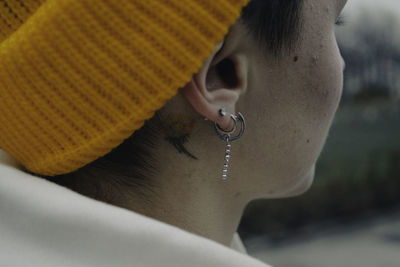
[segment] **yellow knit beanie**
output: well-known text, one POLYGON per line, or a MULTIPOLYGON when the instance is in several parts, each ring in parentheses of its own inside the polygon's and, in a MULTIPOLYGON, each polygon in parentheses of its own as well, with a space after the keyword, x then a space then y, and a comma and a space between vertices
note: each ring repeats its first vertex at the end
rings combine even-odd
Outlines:
POLYGON ((2 0, 0 4, 0 148, 6 151, 31 172, 51 176, 72 172, 106 154, 125 140, 159 109, 185 85, 199 68, 238 17, 242 8, 249 0, 2 0))

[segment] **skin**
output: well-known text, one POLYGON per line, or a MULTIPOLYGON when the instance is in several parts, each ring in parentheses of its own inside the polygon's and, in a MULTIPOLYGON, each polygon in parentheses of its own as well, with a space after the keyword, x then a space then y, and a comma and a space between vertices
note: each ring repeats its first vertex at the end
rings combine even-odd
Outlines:
POLYGON ((168 132, 158 139, 156 168, 159 174, 151 180, 155 186, 151 202, 141 200, 133 190, 119 199, 116 204, 229 246, 236 231, 246 205, 252 200, 298 196, 308 190, 313 181, 315 165, 324 145, 342 93, 344 63, 338 48, 334 31, 336 20, 347 1, 343 0, 305 0, 302 28, 298 45, 291 53, 287 53, 277 60, 246 34, 246 30, 239 20, 234 24, 223 42, 218 45, 199 71, 185 87, 179 89, 179 93, 166 104, 161 111, 162 116, 171 120, 184 117, 189 122, 191 136, 185 147, 197 160, 177 151, 166 139, 168 132), (221 179, 226 144, 216 136, 212 128, 215 121, 224 129, 230 129, 233 125, 229 115, 241 112, 245 117, 247 125, 246 131, 240 139, 231 143, 232 147, 227 180, 221 179), (234 60, 238 84, 227 88, 215 72, 215 64, 226 58, 234 60), (228 115, 222 118, 217 113, 221 107, 226 107, 228 115))

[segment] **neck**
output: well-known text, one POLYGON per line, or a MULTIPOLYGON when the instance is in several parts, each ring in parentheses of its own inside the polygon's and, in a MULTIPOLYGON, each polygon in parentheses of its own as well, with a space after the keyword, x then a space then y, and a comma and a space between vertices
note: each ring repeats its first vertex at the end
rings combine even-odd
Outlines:
MULTIPOLYGON (((162 177, 151 177, 152 190, 146 198, 151 201, 141 200, 134 197, 135 193, 124 194, 126 197, 118 205, 175 226, 193 233, 215 241, 230 247, 234 232, 236 232, 244 209, 247 203, 244 198, 244 194, 230 190, 230 188, 239 188, 231 185, 236 181, 233 179, 222 180, 220 176, 222 161, 214 160, 200 160, 205 159, 209 156, 206 151, 197 153, 199 160, 194 160, 182 154, 178 154, 174 151, 174 159, 167 153, 161 153, 159 162, 165 163, 156 167, 162 175, 162 177), (202 164, 206 164, 203 166, 198 166, 202 164)), ((223 152, 223 143, 221 149, 223 152)))
MULTIPOLYGON (((237 230, 245 205, 239 203, 239 194, 230 198, 223 194, 218 192, 217 187, 213 188, 197 187, 190 183, 181 182, 177 184, 164 177, 163 181, 167 181, 164 183, 159 183, 154 191, 151 201, 141 202, 134 198, 124 199, 124 203, 118 203, 118 205, 142 214, 175 226, 190 232, 215 241, 227 246, 230 246, 234 234, 237 230)), ((206 180, 199 177, 191 176, 186 178, 199 181, 206 180)))

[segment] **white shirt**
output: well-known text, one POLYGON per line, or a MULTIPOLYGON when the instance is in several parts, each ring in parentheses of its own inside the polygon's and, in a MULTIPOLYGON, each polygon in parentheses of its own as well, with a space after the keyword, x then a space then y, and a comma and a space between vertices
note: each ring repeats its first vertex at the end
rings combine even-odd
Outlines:
POLYGON ((68 267, 86 267, 125 266, 150 267, 154 266, 171 267, 193 267, 216 266, 245 267, 267 267, 270 266, 248 255, 237 233, 235 234, 230 248, 217 242, 189 232, 182 229, 126 209, 115 206, 86 197, 73 191, 38 177, 29 174, 9 155, 4 151, 0 149, 0 267, 7 267, 68 267))

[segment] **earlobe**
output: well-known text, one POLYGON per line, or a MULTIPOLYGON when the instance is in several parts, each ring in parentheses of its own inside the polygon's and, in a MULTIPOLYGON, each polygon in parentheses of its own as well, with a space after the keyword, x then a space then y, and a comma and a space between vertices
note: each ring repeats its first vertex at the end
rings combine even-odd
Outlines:
POLYGON ((218 47, 229 48, 226 44, 222 47, 220 43, 210 57, 206 60, 201 68, 182 89, 182 93, 184 96, 197 112, 209 120, 216 122, 223 130, 229 130, 233 127, 233 123, 229 116, 220 116, 219 111, 223 106, 229 114, 235 114, 236 110, 236 104, 241 94, 243 94, 247 86, 247 61, 245 56, 233 52, 229 54, 229 51, 234 51, 234 49, 225 49, 219 50, 218 47))

